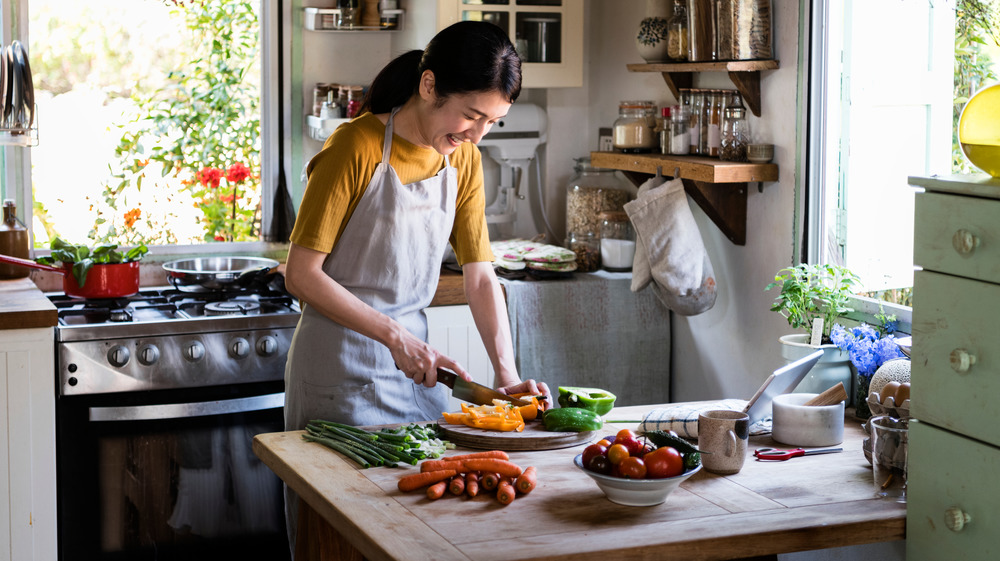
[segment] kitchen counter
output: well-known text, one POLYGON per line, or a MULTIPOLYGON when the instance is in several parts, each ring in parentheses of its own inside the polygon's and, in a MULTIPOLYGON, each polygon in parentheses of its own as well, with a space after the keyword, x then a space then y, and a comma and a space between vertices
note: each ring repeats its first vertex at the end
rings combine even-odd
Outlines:
MULTIPOLYGON (((747 461, 740 473, 724 477, 702 471, 685 482, 662 505, 638 508, 611 504, 588 476, 571 463, 583 446, 558 450, 511 453, 511 460, 523 466, 537 466, 539 487, 504 508, 492 497, 462 498, 447 496, 432 503, 420 492, 400 493, 395 486, 399 477, 416 469, 373 468, 362 470, 325 447, 301 440, 300 431, 256 435, 252 446, 256 454, 305 500, 301 524, 309 524, 308 543, 299 543, 300 551, 321 552, 370 561, 427 560, 499 561, 537 559, 593 560, 671 558, 694 560, 721 560, 898 540, 905 538, 905 504, 873 498, 872 471, 860 447, 865 434, 856 420, 846 420, 844 452, 797 458, 783 462, 759 462, 752 459, 753 448, 779 446, 768 436, 751 438, 747 461)), ((655 406, 616 407, 610 419, 636 419, 655 406)), ((636 425, 615 423, 606 426, 606 433, 636 425)))
POLYGON ((21 329, 47 327, 55 326, 58 320, 56 308, 43 294, 29 278, 0 281, 0 329, 21 329))

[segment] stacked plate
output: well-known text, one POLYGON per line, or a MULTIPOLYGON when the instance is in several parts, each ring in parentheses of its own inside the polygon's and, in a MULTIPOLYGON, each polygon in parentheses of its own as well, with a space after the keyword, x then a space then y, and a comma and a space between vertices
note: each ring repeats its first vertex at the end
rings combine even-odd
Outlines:
POLYGON ((512 276, 508 273, 521 271, 526 272, 540 278, 546 278, 566 276, 577 269, 575 252, 558 246, 534 242, 522 239, 513 239, 504 241, 492 242, 491 247, 495 256, 494 266, 502 276, 512 276))
POLYGON ((0 47, 0 129, 8 130, 13 134, 22 134, 31 129, 34 123, 34 92, 27 50, 20 42, 15 40, 9 45, 0 47))

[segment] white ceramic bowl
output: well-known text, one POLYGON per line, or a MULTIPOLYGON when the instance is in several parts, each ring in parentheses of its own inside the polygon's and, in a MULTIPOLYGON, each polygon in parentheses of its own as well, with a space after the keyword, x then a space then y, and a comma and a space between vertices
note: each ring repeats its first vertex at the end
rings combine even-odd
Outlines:
POLYGON ((701 470, 702 464, 676 477, 657 479, 629 479, 600 474, 586 469, 582 463, 582 453, 574 458, 575 465, 594 480, 597 485, 605 494, 611 502, 628 506, 651 506, 660 504, 666 501, 668 495, 684 481, 694 474, 701 470))
POLYGON ((774 158, 774 144, 750 144, 747 148, 748 151, 747 156, 749 161, 753 163, 768 163, 774 158))
POLYGON ((792 446, 831 446, 843 442, 845 402, 824 406, 806 406, 805 403, 818 394, 812 393, 789 393, 775 396, 772 403, 772 436, 775 441, 792 446))

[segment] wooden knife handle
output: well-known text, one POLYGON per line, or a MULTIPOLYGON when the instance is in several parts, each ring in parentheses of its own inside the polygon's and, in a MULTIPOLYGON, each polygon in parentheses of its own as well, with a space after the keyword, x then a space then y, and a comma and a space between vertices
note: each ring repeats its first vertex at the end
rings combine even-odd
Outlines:
POLYGON ((847 394, 843 383, 839 381, 836 385, 828 389, 807 401, 802 405, 809 406, 818 406, 835 405, 847 399, 847 394))

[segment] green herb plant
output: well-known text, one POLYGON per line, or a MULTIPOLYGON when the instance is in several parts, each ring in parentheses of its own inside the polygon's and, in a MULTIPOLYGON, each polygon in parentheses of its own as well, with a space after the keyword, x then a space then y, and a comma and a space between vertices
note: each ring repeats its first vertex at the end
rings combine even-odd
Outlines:
POLYGON ((51 255, 36 258, 37 263, 52 265, 57 262, 72 264, 72 272, 80 287, 85 284, 87 275, 92 267, 97 264, 114 264, 138 261, 148 252, 147 246, 141 245, 131 248, 125 252, 119 251, 117 244, 101 244, 91 248, 86 245, 73 245, 56 236, 50 243, 51 255))
POLYGON ((813 320, 817 318, 823 318, 823 343, 829 342, 830 332, 836 319, 854 310, 846 304, 854 294, 853 289, 861 284, 859 277, 845 267, 830 265, 799 264, 779 271, 772 283, 768 284, 765 290, 780 288, 780 292, 770 309, 782 315, 793 329, 800 329, 807 334, 811 332, 813 320))

